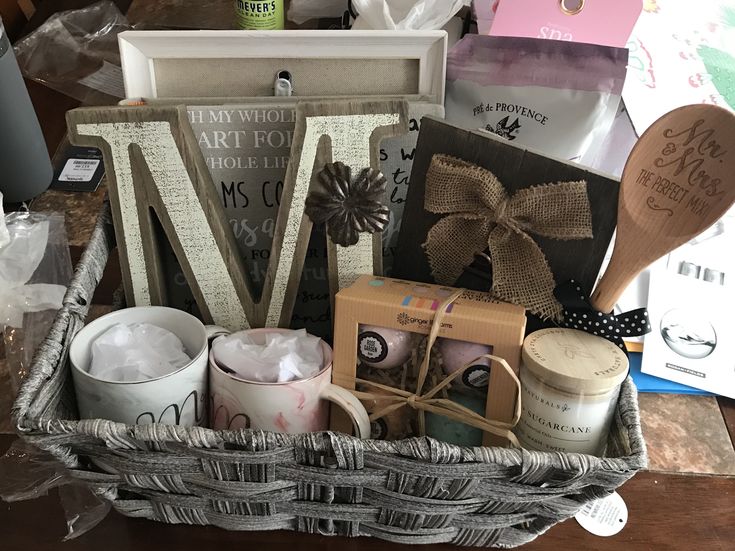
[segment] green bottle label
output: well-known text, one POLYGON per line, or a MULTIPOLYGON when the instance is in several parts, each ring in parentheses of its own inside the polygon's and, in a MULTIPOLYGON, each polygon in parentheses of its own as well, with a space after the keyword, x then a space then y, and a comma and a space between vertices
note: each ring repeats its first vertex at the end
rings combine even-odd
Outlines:
POLYGON ((237 21, 237 25, 240 29, 251 30, 280 30, 284 28, 284 13, 283 0, 235 0, 235 8, 237 21))

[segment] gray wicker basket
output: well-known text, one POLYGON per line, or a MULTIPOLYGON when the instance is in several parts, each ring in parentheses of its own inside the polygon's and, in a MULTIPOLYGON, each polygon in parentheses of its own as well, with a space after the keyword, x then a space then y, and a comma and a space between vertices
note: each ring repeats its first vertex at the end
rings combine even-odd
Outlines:
POLYGON ((120 514, 171 523, 213 525, 232 530, 292 530, 330 535, 372 536, 399 543, 427 543, 450 542, 458 545, 512 547, 529 542, 557 523, 574 515, 586 502, 609 494, 648 463, 640 425, 636 390, 630 379, 624 383, 605 459, 579 454, 529 452, 518 449, 457 447, 424 437, 389 442, 358 439, 330 432, 290 435, 245 430, 225 431, 154 424, 133 426, 102 420, 78 420, 68 361, 68 345, 83 323, 115 238, 108 205, 101 214, 88 247, 77 268, 75 277, 50 333, 38 351, 34 364, 12 411, 18 431, 28 441, 52 453, 68 467, 73 476, 87 483, 95 492, 109 500, 120 514))

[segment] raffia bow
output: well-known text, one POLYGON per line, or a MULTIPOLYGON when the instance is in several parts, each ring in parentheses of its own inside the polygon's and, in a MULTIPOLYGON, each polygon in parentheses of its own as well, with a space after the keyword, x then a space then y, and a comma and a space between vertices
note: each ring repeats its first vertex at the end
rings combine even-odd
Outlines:
POLYGON ((505 438, 514 446, 521 447, 512 430, 520 419, 521 407, 521 389, 520 382, 511 367, 503 358, 489 354, 480 356, 446 377, 431 390, 421 393, 428 374, 431 352, 447 309, 465 290, 459 289, 447 298, 437 309, 428 338, 425 353, 418 373, 416 393, 413 393, 364 379, 356 379, 356 383, 371 387, 385 393, 376 393, 357 391, 351 392, 361 400, 372 400, 386 404, 368 416, 371 422, 403 407, 410 407, 418 411, 418 431, 421 436, 425 435, 425 412, 434 413, 505 438), (466 370, 475 365, 483 358, 491 360, 500 365, 513 378, 517 388, 516 405, 513 419, 510 423, 488 419, 465 407, 448 399, 434 398, 456 378, 461 376, 466 370))
POLYGON ((554 296, 555 280, 544 253, 529 233, 561 240, 575 240, 593 237, 591 212, 585 181, 564 182, 539 185, 519 190, 509 198, 502 185, 492 172, 468 162, 446 155, 433 155, 426 179, 425 210, 445 216, 431 228, 424 245, 433 276, 438 283, 452 285, 476 256, 489 247, 493 267, 492 290, 498 298, 525 306, 531 312, 545 319, 561 317, 562 307, 554 296))

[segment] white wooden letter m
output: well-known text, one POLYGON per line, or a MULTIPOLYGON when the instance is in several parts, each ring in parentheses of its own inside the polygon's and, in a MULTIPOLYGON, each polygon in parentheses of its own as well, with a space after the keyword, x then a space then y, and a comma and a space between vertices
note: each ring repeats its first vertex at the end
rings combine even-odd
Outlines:
MULTIPOLYGON (((308 242, 298 247, 294 254, 279 255, 287 227, 299 226, 304 216, 302 204, 281 205, 273 245, 271 260, 260 300, 255 302, 247 271, 210 174, 187 119, 186 107, 113 107, 77 109, 66 113, 72 144, 101 148, 105 161, 107 180, 127 302, 131 305, 167 305, 166 285, 159 245, 163 237, 170 243, 205 321, 235 330, 272 324, 288 325, 294 303, 279 295, 287 290, 276 284, 277 297, 273 297, 274 282, 287 280, 299 283, 294 271, 301 269, 308 242), (160 224, 165 236, 156 235, 160 224)), ((293 197, 294 190, 285 186, 283 196, 293 197)), ((306 190, 299 190, 297 197, 304 195, 306 190)), ((309 186, 308 178, 299 184, 309 186)))

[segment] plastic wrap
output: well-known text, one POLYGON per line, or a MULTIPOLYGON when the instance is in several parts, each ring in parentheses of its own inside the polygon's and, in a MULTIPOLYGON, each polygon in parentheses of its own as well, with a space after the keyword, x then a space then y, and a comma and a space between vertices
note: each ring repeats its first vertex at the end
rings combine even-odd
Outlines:
POLYGON ((59 494, 67 525, 67 534, 64 540, 73 539, 89 531, 101 522, 111 510, 111 503, 98 495, 83 483, 74 478, 64 465, 49 454, 21 440, 17 440, 11 446, 4 456, 0 457, 0 498, 9 503, 34 499, 47 495, 50 490, 58 488, 59 494))
POLYGON ((352 4, 359 15, 353 25, 353 30, 367 30, 371 29, 380 30, 435 30, 443 28, 461 8, 470 4, 469 0, 352 0, 352 4))
MULTIPOLYGON (((15 393, 28 371, 34 352, 49 330, 72 275, 72 268, 63 215, 17 212, 3 216, 0 209, 0 325, 3 331, 11 384, 15 393)), ((0 460, 0 498, 8 502, 33 499, 46 495, 51 489, 59 487, 68 527, 67 539, 77 537, 97 525, 110 510, 111 505, 96 495, 87 487, 74 479, 64 465, 49 454, 19 439, 10 448, 0 460)))
POLYGON ((82 9, 60 12, 52 16, 36 30, 18 42, 14 48, 19 65, 24 76, 77 99, 89 103, 112 103, 125 96, 117 38, 118 33, 131 28, 126 18, 112 1, 104 0, 82 9))
POLYGON ((6 242, 0 245, 0 329, 2 329, 11 384, 16 393, 29 368, 35 351, 45 337, 50 328, 73 274, 63 215, 54 213, 48 214, 24 212, 15 212, 0 218, 0 226, 7 230, 6 242))

